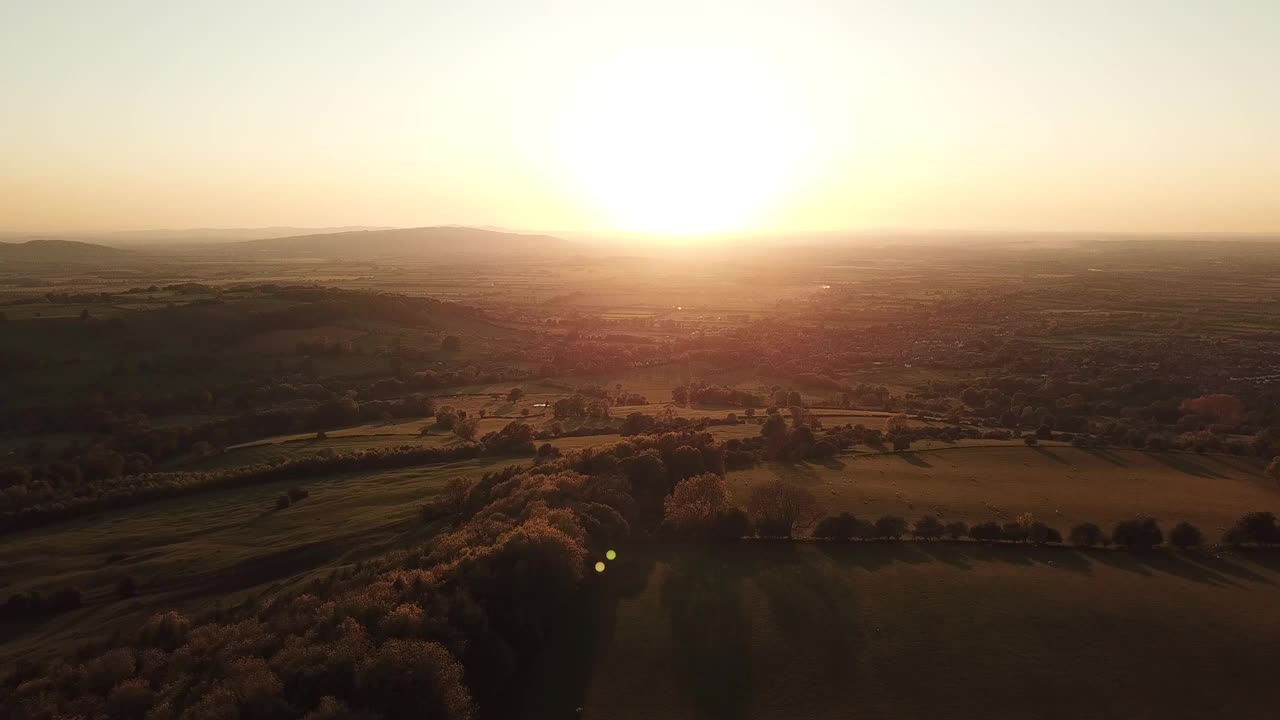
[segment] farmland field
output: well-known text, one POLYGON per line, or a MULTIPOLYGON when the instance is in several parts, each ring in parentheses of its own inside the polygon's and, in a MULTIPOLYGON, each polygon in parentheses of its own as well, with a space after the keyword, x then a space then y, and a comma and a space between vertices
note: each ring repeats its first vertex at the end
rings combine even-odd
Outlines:
POLYGON ((130 618, 138 622, 164 607, 207 607, 211 603, 227 603, 281 580, 297 581, 302 574, 346 564, 388 548, 426 538, 430 530, 413 520, 419 506, 453 477, 474 477, 510 461, 485 459, 384 472, 328 477, 309 482, 280 481, 165 500, 0 537, 0 588, 6 593, 50 589, 70 583, 84 592, 85 609, 19 633, 14 627, 1 628, 0 662, 48 654, 106 634, 130 618), (135 579, 146 602, 119 600, 114 596, 115 584, 126 575, 135 579), (275 497, 300 485, 310 496, 282 510, 274 506, 275 497))
POLYGON ((584 718, 712 718, 825 720, 839 718, 1138 718, 1269 717, 1280 697, 1280 690, 1272 680, 1273 649, 1280 641, 1280 567, 1272 556, 1220 556, 1204 553, 1138 554, 940 544, 760 545, 625 551, 596 579, 595 601, 542 659, 522 716, 554 719, 582 706, 584 718))
MULTIPOLYGON (((233 262, 217 247, 149 259, 121 276, 19 264, 0 274, 0 601, 0 713, 35 720, 46 702, 64 716, 101 714, 116 689, 76 685, 106 647, 144 651, 153 618, 172 609, 200 630, 192 643, 164 651, 175 669, 212 633, 246 639, 260 621, 276 644, 325 655, 324 638, 354 630, 382 648, 391 640, 440 642, 464 670, 459 686, 479 708, 473 718, 690 718, 1189 717, 1259 717, 1278 700, 1266 679, 1280 632, 1275 615, 1280 566, 1265 533, 1229 541, 1246 514, 1280 511, 1279 450, 1280 254, 1251 243, 1078 242, 991 243, 962 252, 944 242, 693 254, 677 263, 607 255, 455 262, 284 258, 233 262), (815 522, 844 511, 870 522, 884 516, 1002 524, 1007 542, 814 543, 815 522), (1097 523, 1106 534, 1139 515, 1157 519, 1165 541, 1152 552, 1015 543, 1019 528, 1097 523), (776 497, 812 502, 813 510, 780 533, 767 513, 776 497), (709 492, 696 520, 682 525, 681 486, 709 492), (1172 528, 1185 520, 1199 529, 1188 552, 1173 548, 1172 528), (465 482, 515 464, 532 470, 493 484, 465 482), (707 542, 707 523, 737 518, 722 542, 707 542), (605 547, 622 553, 599 574, 594 569, 605 547)), ((245 677, 220 661, 183 678, 152 675, 123 688, 197 715, 245 677)), ((268 660, 288 699, 272 718, 302 717, 319 706, 288 650, 268 660)), ((375 701, 354 684, 343 702, 362 711, 375 701)))
POLYGON ((777 477, 810 489, 829 514, 847 511, 873 520, 886 513, 913 519, 932 513, 944 521, 962 520, 970 524, 992 520, 1008 523, 1027 511, 1065 533, 1074 524, 1091 521, 1105 527, 1140 514, 1153 516, 1167 526, 1186 519, 1215 535, 1252 508, 1274 506, 1277 496, 1276 482, 1263 476, 1261 464, 1244 457, 1183 453, 1155 453, 1108 449, 1087 450, 1064 446, 1029 448, 1021 445, 956 447, 914 452, 844 454, 831 463, 774 463, 727 475, 730 491, 744 498, 753 487, 777 477))

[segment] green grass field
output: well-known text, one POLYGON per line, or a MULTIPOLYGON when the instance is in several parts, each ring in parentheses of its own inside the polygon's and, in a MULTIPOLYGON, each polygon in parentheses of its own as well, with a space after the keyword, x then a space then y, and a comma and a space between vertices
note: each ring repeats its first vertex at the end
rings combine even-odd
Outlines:
POLYGON ((1141 556, 1118 552, 917 543, 835 545, 754 543, 714 548, 626 549, 596 581, 595 601, 549 643, 517 715, 532 718, 572 717, 577 706, 588 719, 706 718, 823 720, 841 718, 1135 718, 1272 717, 1280 692, 1273 680, 1274 649, 1280 641, 1280 564, 1274 556, 1218 557, 1205 553, 1157 552, 1141 556))
POLYGON ((6 596, 15 592, 76 586, 84 593, 85 607, 32 628, 0 628, 0 662, 21 656, 49 654, 105 633, 131 619, 141 620, 158 609, 229 601, 244 591, 257 590, 316 569, 337 566, 408 542, 428 531, 414 519, 418 506, 454 476, 477 475, 512 462, 511 458, 485 458, 476 460, 368 474, 327 477, 311 482, 283 481, 165 500, 0 537, 0 591, 6 596), (307 488, 310 496, 283 510, 275 509, 275 498, 294 485, 307 488), (133 600, 118 600, 113 593, 116 583, 127 574, 137 581, 141 593, 133 600))
POLYGON ((971 524, 988 520, 1009 521, 1027 511, 1066 533, 1073 524, 1090 521, 1109 529, 1112 523, 1143 513, 1159 519, 1166 531, 1182 519, 1198 524, 1212 542, 1244 512, 1259 510, 1280 511, 1280 486, 1262 475, 1262 466, 1254 459, 1231 456, 1113 450, 1087 450, 1064 446, 1027 447, 1018 443, 990 446, 967 445, 914 452, 844 454, 828 465, 772 463, 728 475, 730 490, 743 503, 753 486, 779 477, 811 489, 828 512, 849 511, 872 520, 886 513, 901 515, 912 521, 929 512, 946 521, 962 520, 971 524))

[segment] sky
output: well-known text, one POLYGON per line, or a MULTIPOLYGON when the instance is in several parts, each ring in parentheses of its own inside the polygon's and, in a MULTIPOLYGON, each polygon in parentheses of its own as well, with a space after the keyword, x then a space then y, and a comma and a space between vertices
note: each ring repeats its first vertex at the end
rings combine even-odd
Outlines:
POLYGON ((534 230, 658 233, 681 237, 708 233, 907 229, 1280 233, 1280 5, 1276 0, 1040 1, 677 0, 253 1, 14 0, 0 7, 0 229, 42 231, 210 227, 470 224, 534 230))

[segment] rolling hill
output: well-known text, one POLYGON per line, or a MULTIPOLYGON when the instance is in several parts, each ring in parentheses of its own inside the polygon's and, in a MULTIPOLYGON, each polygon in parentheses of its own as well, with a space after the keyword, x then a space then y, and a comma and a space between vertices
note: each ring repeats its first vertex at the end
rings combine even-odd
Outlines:
POLYGON ((316 234, 248 241, 235 244, 236 249, 277 256, 336 257, 403 257, 511 254, 525 255, 548 252, 565 252, 573 247, 567 240, 547 235, 525 234, 456 226, 427 227, 316 234))
POLYGON ((0 262, 57 263, 88 263, 117 260, 125 260, 133 257, 131 252, 102 245, 70 240, 50 239, 35 239, 19 243, 0 243, 0 262))

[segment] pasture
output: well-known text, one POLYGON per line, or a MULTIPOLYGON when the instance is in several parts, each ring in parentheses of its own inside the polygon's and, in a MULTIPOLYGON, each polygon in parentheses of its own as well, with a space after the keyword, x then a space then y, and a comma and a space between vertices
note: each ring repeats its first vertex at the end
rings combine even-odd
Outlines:
POLYGON ((1270 717, 1280 696, 1272 677, 1273 649, 1280 641, 1280 566, 1270 554, 1222 557, 1206 553, 1158 552, 1140 556, 1121 552, 920 543, 882 544, 759 544, 624 550, 605 572, 593 578, 593 599, 549 645, 515 715, 532 718, 569 717, 576 706, 589 718, 708 718, 824 720, 830 718, 1141 718, 1270 717))
POLYGON ((128 619, 141 620, 165 608, 224 604, 283 579, 294 583, 307 573, 372 556, 424 537, 430 530, 414 520, 418 506, 454 476, 475 476, 513 461, 507 457, 483 459, 390 471, 327 477, 310 482, 284 481, 241 487, 158 501, 0 537, 0 589, 5 595, 30 590, 51 591, 61 587, 76 586, 83 592, 85 607, 32 627, 0 627, 0 662, 24 656, 52 654, 108 633, 128 619), (275 498, 294 486, 307 488, 309 496, 284 509, 275 508, 275 498), (116 598, 115 585, 126 575, 136 580, 140 594, 129 601, 116 598))
POLYGON ((1105 528, 1141 513, 1157 517, 1166 531, 1183 519, 1198 525, 1213 542, 1246 511, 1280 510, 1280 487, 1262 474, 1262 465, 1255 459, 1222 455, 1045 446, 1031 447, 1015 443, 999 445, 962 445, 910 452, 843 454, 830 463, 770 463, 726 476, 736 502, 744 503, 752 487, 779 477, 813 491, 828 514, 847 511, 871 520, 885 514, 898 514, 912 521, 925 514, 935 514, 945 522, 962 520, 970 524, 991 520, 1007 522, 1028 511, 1065 534, 1074 523, 1095 522, 1105 528))

